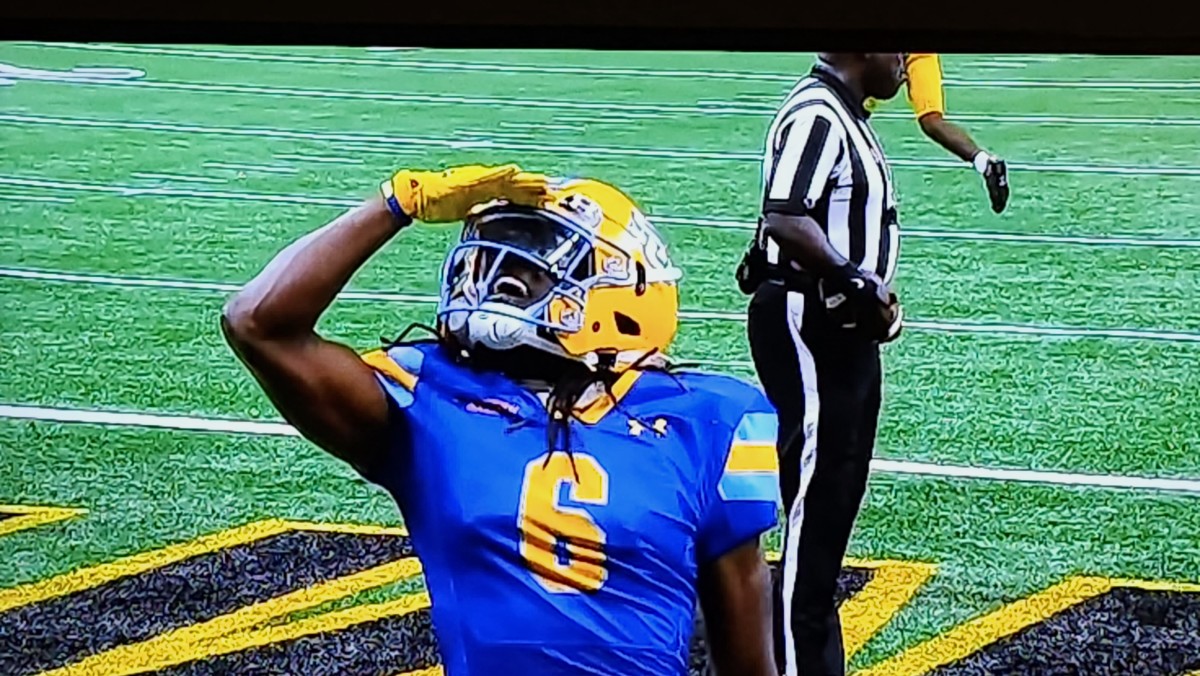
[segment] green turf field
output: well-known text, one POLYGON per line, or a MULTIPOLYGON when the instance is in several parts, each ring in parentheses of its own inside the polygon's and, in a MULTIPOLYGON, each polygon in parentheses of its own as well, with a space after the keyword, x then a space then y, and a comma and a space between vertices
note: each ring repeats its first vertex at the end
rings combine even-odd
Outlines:
MULTIPOLYGON (((676 356, 752 378, 741 315, 746 303, 731 279, 757 208, 760 147, 775 104, 811 62, 810 54, 526 52, 4 44, 0 45, 0 286, 5 298, 0 337, 0 673, 196 673, 263 663, 313 673, 436 673, 425 602, 392 501, 286 429, 219 336, 217 317, 224 299, 287 243, 354 204, 395 168, 515 161, 547 173, 595 176, 625 188, 657 219, 686 275, 676 356), (370 667, 346 648, 381 645, 370 667)), ((1008 212, 992 215, 979 176, 924 139, 899 98, 874 119, 895 168, 904 236, 898 283, 912 325, 885 353, 886 393, 876 469, 847 563, 844 612, 853 667, 871 675, 1021 673, 1183 674, 1200 668, 1200 310, 1200 69, 1200 58, 945 56, 949 115, 1010 162, 1013 195, 1008 212), (1047 673, 1031 666, 1048 654, 1065 667, 1047 673)), ((456 231, 418 226, 374 259, 323 321, 324 332, 364 349, 431 313, 439 262, 456 231)))

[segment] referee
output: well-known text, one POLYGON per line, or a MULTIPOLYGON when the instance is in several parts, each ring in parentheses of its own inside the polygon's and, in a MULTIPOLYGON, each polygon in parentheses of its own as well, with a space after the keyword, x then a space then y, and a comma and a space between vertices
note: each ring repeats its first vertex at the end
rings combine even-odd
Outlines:
POLYGON ((768 133, 763 168, 764 196, 758 232, 737 272, 739 287, 753 297, 749 308, 748 333, 754 363, 763 387, 779 414, 780 484, 787 520, 780 587, 776 592, 777 659, 785 676, 844 674, 845 659, 834 593, 840 568, 867 483, 881 398, 879 345, 899 335, 902 313, 887 285, 894 274, 898 249, 898 227, 890 172, 863 105, 865 98, 891 99, 904 81, 902 53, 821 53, 810 75, 796 85, 776 115, 768 133))

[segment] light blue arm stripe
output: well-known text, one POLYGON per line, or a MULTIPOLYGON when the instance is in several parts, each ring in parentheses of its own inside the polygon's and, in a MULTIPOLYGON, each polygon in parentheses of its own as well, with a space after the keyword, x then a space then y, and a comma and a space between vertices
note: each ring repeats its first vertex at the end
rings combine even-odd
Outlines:
POLYGON ((395 401, 399 408, 404 409, 410 407, 414 402, 414 396, 408 389, 396 382, 380 373, 375 373, 376 379, 382 385, 389 396, 395 401))
POLYGON ((774 472, 727 472, 719 482, 718 489, 721 498, 726 501, 750 501, 779 502, 778 474, 774 472))
POLYGON ((420 350, 411 346, 398 346, 388 350, 388 356, 400 366, 404 370, 415 377, 420 377, 424 358, 424 353, 420 350))
POLYGON ((765 413, 757 412, 745 414, 736 429, 734 437, 735 442, 738 441, 760 443, 776 443, 778 430, 778 417, 773 413, 765 413))

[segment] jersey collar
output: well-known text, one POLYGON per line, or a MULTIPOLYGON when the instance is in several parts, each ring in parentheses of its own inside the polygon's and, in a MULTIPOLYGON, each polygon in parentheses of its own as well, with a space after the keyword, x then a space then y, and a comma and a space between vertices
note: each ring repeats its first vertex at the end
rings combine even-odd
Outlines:
MULTIPOLYGON (((596 425, 624 399, 642 374, 640 370, 631 369, 622 373, 612 385, 610 394, 601 383, 594 383, 581 395, 573 410, 576 418, 588 425, 596 425)), ((510 381, 531 397, 530 401, 538 401, 542 407, 546 405, 549 393, 550 385, 545 383, 510 381)))
POLYGON ((611 388, 611 395, 602 389, 575 409, 576 416, 583 422, 590 425, 596 424, 606 415, 615 408, 620 401, 627 395, 642 374, 640 370, 630 369, 621 374, 611 388))
POLYGON ((871 116, 864 104, 864 99, 860 98, 829 68, 821 64, 817 64, 812 67, 811 76, 827 85, 843 103, 847 109, 861 119, 866 120, 871 116))

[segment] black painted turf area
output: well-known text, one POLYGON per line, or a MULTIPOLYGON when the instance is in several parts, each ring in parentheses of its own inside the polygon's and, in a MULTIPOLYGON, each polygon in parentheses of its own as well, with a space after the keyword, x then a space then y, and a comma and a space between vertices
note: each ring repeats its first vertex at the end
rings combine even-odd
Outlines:
POLYGON ((990 676, 994 674, 1020 674, 1024 676, 1180 676, 1200 667, 1200 594, 1117 588, 1059 613, 1044 621, 999 641, 969 657, 931 672, 931 676, 990 676))
MULTIPOLYGON (((852 596, 860 592, 874 576, 874 569, 846 567, 842 569, 838 579, 835 594, 835 601, 839 606, 852 596)), ((703 619, 698 616, 696 622, 689 653, 689 676, 710 676, 711 672, 708 668, 708 658, 703 619)), ((780 583, 780 566, 773 562, 770 566, 772 585, 777 588, 780 583)))
POLYGON ((296 531, 198 556, 139 575, 122 578, 91 589, 0 613, 0 675, 20 676, 54 668, 124 644, 145 640, 169 630, 205 621, 247 605, 413 555, 410 539, 398 536, 296 531))
MULTIPOLYGON (((0 614, 0 674, 28 674, 65 664, 116 646, 142 640, 174 628, 209 619, 255 602, 414 554, 408 538, 299 531, 271 537, 253 543, 203 555, 144 574, 118 580, 90 590, 0 614)), ((174 676, 209 674, 305 673, 313 675, 403 673, 441 664, 428 609, 367 622, 336 632, 324 633, 172 667, 158 673, 174 676)), ((845 568, 839 578, 836 597, 839 604, 863 589, 875 572, 870 569, 845 568)), ((695 676, 707 675, 707 654, 701 621, 690 647, 690 673, 695 676)), ((771 565, 772 584, 779 584, 779 568, 771 565)))
POLYGON ((353 626, 340 631, 313 635, 249 650, 211 658, 156 672, 157 676, 205 676, 219 674, 302 674, 306 676, 374 676, 382 674, 395 674, 433 667, 441 663, 436 647, 428 608, 398 616, 393 616, 353 626))

